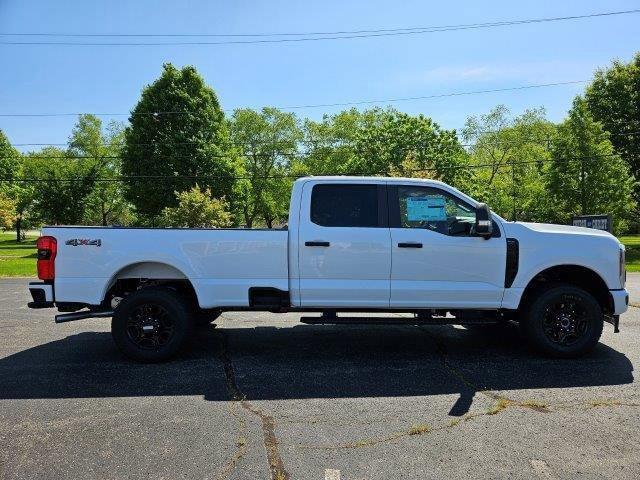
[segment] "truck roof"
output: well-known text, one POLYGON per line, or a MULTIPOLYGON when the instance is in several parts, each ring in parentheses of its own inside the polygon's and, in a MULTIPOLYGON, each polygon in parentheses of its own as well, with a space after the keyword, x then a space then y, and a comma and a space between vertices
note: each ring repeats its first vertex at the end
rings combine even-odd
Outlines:
POLYGON ((295 180, 302 183, 310 180, 317 181, 347 181, 355 183, 380 182, 399 183, 405 183, 409 182, 414 183, 421 183, 427 185, 440 186, 444 186, 448 187, 448 185, 438 180, 401 177, 362 176, 306 176, 295 180))

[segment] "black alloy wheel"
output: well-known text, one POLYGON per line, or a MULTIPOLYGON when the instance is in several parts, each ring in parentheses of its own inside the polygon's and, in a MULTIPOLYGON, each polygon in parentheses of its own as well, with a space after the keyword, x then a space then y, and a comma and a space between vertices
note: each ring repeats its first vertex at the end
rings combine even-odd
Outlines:
POLYGON ((601 305, 592 294, 576 286, 568 284, 553 284, 536 292, 521 309, 521 320, 520 325, 529 343, 537 350, 547 355, 564 358, 573 358, 586 354, 594 348, 602 333, 604 316, 601 305))
POLYGON ((120 303, 114 313, 112 320, 112 336, 117 346, 124 355, 136 361, 148 363, 160 362, 170 359, 186 345, 193 329, 194 321, 191 305, 186 297, 174 289, 167 287, 148 287, 129 294, 120 303))

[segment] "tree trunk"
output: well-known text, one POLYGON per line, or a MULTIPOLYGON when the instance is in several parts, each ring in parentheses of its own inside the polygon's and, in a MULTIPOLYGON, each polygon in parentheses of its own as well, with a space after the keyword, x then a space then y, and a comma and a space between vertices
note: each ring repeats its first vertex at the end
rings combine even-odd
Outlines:
POLYGON ((582 215, 587 215, 586 200, 585 177, 586 176, 585 171, 585 159, 583 158, 581 162, 581 174, 580 178, 581 188, 581 203, 582 215))
POLYGON ((22 215, 23 214, 19 213, 16 218, 16 240, 17 242, 21 242, 21 233, 22 215))

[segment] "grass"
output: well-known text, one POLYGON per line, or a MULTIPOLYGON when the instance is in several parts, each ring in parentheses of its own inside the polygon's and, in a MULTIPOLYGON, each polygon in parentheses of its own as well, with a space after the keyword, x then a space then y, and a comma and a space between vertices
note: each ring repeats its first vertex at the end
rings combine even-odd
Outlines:
POLYGON ((494 415, 499 413, 509 407, 512 403, 511 401, 505 398, 499 398, 495 404, 490 407, 489 408, 486 413, 489 415, 494 415))
POLYGON ((640 272, 640 235, 619 236, 619 240, 625 245, 626 249, 626 267, 628 272, 640 272))
POLYGON ((424 424, 416 424, 418 425, 414 425, 408 430, 409 435, 419 435, 427 433, 431 430, 431 426, 424 424))
MULTIPOLYGON (((0 235, 0 277, 36 277, 36 256, 35 241, 38 236, 32 235, 28 235, 25 241, 20 243, 15 242, 15 232, 2 232, 0 235)), ((626 247, 626 266, 628 272, 640 272, 640 235, 628 235, 619 237, 619 239, 626 247)))
POLYGON ((36 277, 36 252, 35 243, 37 236, 29 235, 24 242, 17 243, 15 239, 16 236, 14 232, 2 232, 0 235, 0 277, 36 277))

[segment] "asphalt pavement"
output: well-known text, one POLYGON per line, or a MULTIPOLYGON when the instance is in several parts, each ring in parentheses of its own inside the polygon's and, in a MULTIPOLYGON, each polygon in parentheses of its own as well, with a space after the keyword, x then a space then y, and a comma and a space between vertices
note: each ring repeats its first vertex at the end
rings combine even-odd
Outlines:
POLYGON ((543 358, 528 349, 515 328, 466 329, 457 325, 420 327, 393 325, 312 326, 299 323, 298 314, 226 313, 217 324, 199 331, 190 350, 171 362, 158 365, 139 365, 122 358, 111 341, 108 318, 54 325, 52 310, 29 311, 26 278, 0 281, 0 479, 166 478, 207 479, 316 479, 547 478, 640 478, 640 391, 634 372, 640 363, 640 274, 629 274, 628 285, 634 306, 622 317, 619 335, 606 323, 602 340, 593 353, 576 361, 543 358))

